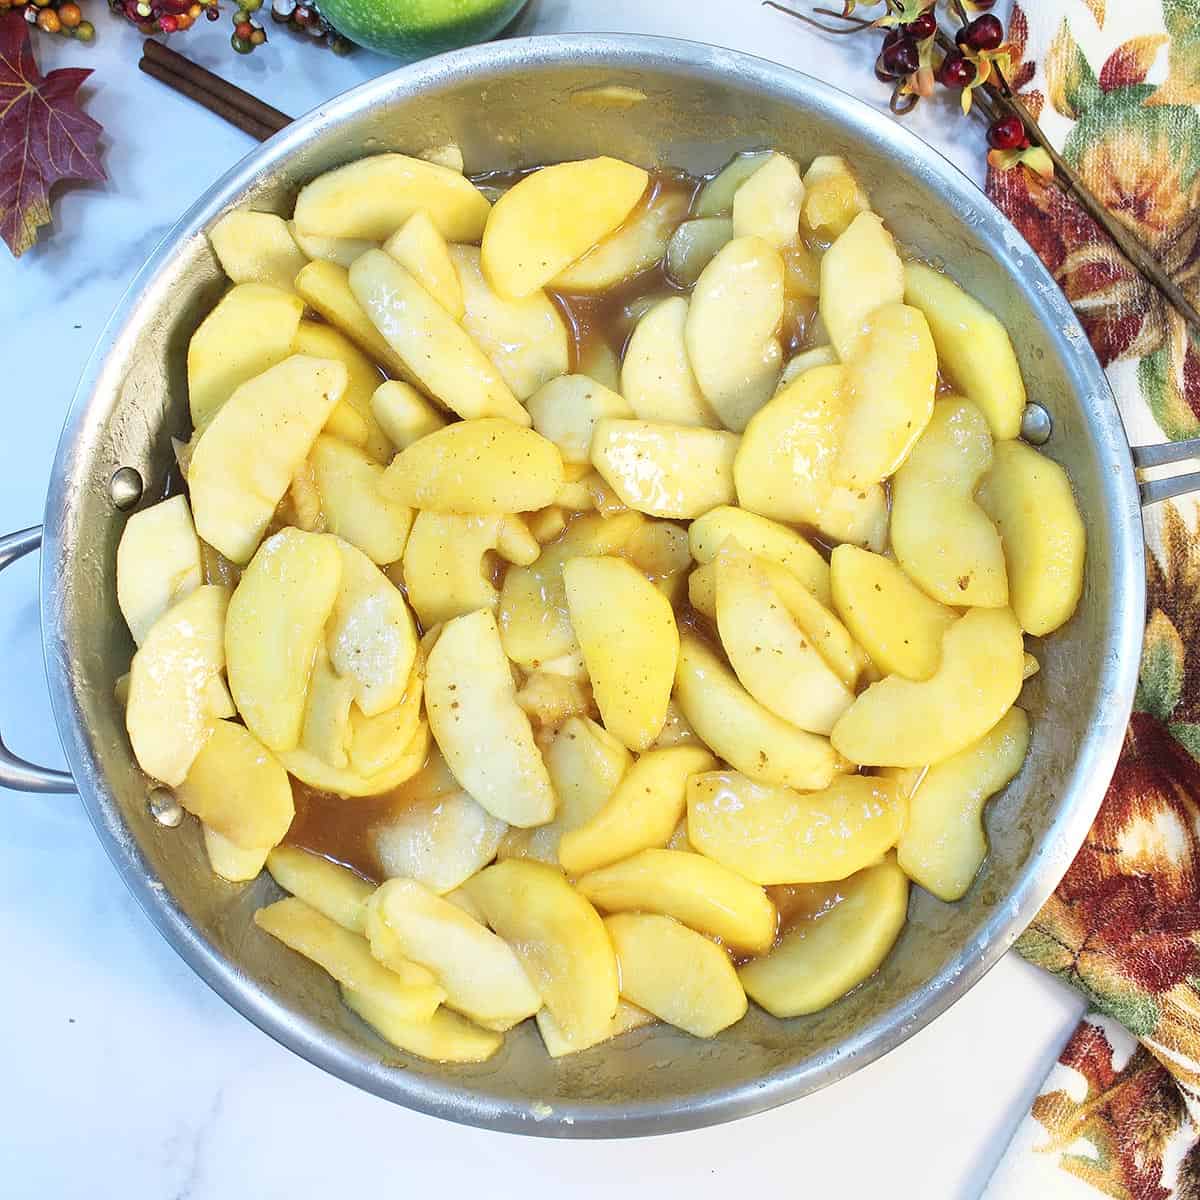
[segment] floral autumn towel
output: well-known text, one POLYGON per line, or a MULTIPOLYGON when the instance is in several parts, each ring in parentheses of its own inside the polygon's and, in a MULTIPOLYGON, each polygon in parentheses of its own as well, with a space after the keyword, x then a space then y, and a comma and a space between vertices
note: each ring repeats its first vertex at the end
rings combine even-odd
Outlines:
MULTIPOLYGON (((1087 842, 1055 893, 1017 945, 1022 955, 1085 993, 1093 1010, 1072 1035, 990 1183, 988 1200, 1086 1200, 1100 1195, 1129 1200, 1200 1200, 1200 535, 1197 500, 1186 498, 1147 511, 1148 622, 1138 695, 1119 766, 1087 842)), ((1155 251, 1195 303, 1200 303, 1200 0, 1031 0, 1014 10, 1009 30, 1020 65, 1014 79, 1043 128, 1109 209, 1155 251)), ((1147 443, 1200 435, 1200 342, 1190 338, 1182 320, 1119 256, 1096 226, 1063 194, 1020 171, 991 172, 987 188, 1064 286, 1107 370, 1132 442, 1147 443)))

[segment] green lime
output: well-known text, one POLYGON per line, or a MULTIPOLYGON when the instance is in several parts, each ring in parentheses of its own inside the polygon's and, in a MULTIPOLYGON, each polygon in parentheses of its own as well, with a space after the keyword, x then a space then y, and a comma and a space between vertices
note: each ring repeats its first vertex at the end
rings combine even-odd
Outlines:
POLYGON ((363 47, 383 53, 412 60, 496 37, 516 16, 528 0, 320 0, 320 12, 341 34, 363 47))

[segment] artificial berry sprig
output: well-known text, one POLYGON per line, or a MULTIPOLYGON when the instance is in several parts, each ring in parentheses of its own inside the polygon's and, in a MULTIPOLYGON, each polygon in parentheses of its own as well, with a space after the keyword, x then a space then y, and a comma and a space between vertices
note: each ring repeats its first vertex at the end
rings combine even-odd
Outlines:
POLYGON ((304 35, 314 41, 328 46, 335 54, 342 55, 349 53, 354 45, 337 32, 319 10, 313 0, 272 0, 271 15, 275 22, 285 26, 295 33, 304 35))
MULTIPOLYGON (((959 92, 963 114, 968 114, 977 106, 988 122, 989 165, 1003 171, 1020 165, 1047 183, 1055 183, 1071 195, 1106 232, 1135 269, 1164 296, 1196 334, 1200 335, 1200 314, 1155 256, 1099 202, 1081 177, 1058 153, 1022 100, 1007 84, 1012 58, 1001 21, 991 11, 995 0, 945 0, 958 22, 953 38, 940 27, 935 0, 884 0, 886 14, 870 22, 854 15, 858 0, 843 0, 842 12, 819 7, 806 14, 772 0, 763 0, 764 5, 785 13, 823 31, 840 35, 880 29, 886 30, 875 68, 877 78, 892 85, 891 109, 899 116, 911 111, 922 98, 934 94, 934 83, 959 92), (838 25, 825 24, 812 14, 842 22, 838 25)), ((881 0, 863 0, 872 7, 881 0)))
POLYGON ((82 42, 91 42, 95 35, 94 25, 83 18, 83 12, 77 0, 0 0, 0 13, 8 11, 20 11, 27 23, 44 33, 73 37, 82 42))

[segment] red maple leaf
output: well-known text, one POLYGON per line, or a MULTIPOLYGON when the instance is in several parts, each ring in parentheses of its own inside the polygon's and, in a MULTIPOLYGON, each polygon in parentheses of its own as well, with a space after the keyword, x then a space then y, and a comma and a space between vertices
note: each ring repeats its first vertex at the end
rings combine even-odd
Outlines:
POLYGON ((0 235, 17 257, 35 242, 38 228, 50 221, 49 193, 53 184, 66 179, 103 180, 107 177, 98 160, 98 143, 102 127, 79 108, 73 96, 91 71, 77 68, 55 70, 43 78, 33 56, 27 23, 18 10, 0 14, 0 235))

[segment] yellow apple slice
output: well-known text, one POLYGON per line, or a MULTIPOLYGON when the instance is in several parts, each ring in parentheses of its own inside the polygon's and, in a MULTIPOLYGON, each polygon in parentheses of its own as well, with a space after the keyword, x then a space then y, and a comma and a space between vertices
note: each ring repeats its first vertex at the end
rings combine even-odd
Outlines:
POLYGON ((515 701, 515 687, 493 615, 485 609, 448 621, 429 656, 426 671, 426 707, 432 731, 457 781, 481 805, 499 819, 521 827, 540 825, 554 817, 555 799, 543 759, 535 743, 528 718, 515 701))
POLYGON ((1008 604, 1008 585, 1002 538, 973 493, 993 462, 993 447, 987 424, 980 410, 969 401, 950 396, 937 402, 929 425, 892 482, 892 544, 901 567, 925 593, 943 604, 962 607, 1003 607, 1008 604))
POLYGON ((365 906, 376 887, 360 876, 320 855, 290 845, 277 845, 269 854, 266 864, 271 876, 279 886, 346 929, 361 934, 365 929, 365 906))
POLYGON ((785 155, 774 152, 737 190, 733 197, 732 213, 734 237, 757 236, 781 250, 797 237, 801 208, 804 197, 804 188, 799 171, 794 161, 785 155))
POLYGON ((486 1028, 504 1031, 536 1012, 543 1004, 512 949, 502 939, 458 908, 412 879, 393 879, 382 884, 369 904, 395 936, 406 958, 431 970, 446 994, 445 1004, 486 1028))
POLYGON ((324 260, 348 269, 357 258, 370 249, 378 248, 380 243, 375 240, 366 239, 330 237, 306 233, 299 229, 294 220, 287 223, 293 240, 309 260, 324 260))
POLYGON ((688 781, 692 775, 713 769, 716 762, 706 748, 698 744, 683 744, 646 752, 627 770, 606 803, 592 818, 580 826, 563 834, 559 844, 559 860, 564 870, 576 876, 620 860, 643 849, 665 846, 685 810, 688 781))
POLYGON ((802 793, 776 786, 763 786, 735 772, 718 771, 694 776, 688 784, 688 838, 697 850, 746 878, 763 885, 816 882, 843 879, 871 863, 895 845, 903 827, 907 806, 903 791, 895 780, 858 775, 839 776, 822 791, 802 793))
POLYGON ((976 493, 976 500, 996 525, 1002 541, 1013 611, 1025 632, 1043 637, 1063 625, 1074 612, 1082 591, 1087 535, 1066 473, 1059 465, 1021 441, 1005 441, 995 444, 991 468, 976 493))
POLYGON ((638 322, 625 350, 621 371, 621 391, 636 417, 643 420, 690 426, 720 428, 720 421, 709 405, 697 382, 687 355, 685 331, 688 314, 688 300, 681 296, 671 296, 653 305, 638 322))
POLYGON ((816 885, 806 890, 807 912, 786 930, 778 946, 769 954, 740 968, 739 977, 748 995, 774 1016, 785 1018, 817 1012, 858 986, 878 969, 898 937, 907 916, 908 881, 890 854, 882 863, 868 867, 836 885, 816 885))
POLYGON ((910 261, 904 268, 904 302, 921 310, 928 322, 940 361, 952 384, 983 411, 995 439, 1002 440, 1017 438, 1027 396, 1016 356, 1006 329, 992 313, 943 274, 923 264, 910 261))
POLYGON ((701 217, 682 222, 672 235, 667 247, 665 262, 667 274, 674 283, 685 288, 692 287, 715 255, 733 238, 733 221, 727 217, 701 217))
POLYGON ((695 216, 699 218, 716 218, 731 214, 737 191, 773 156, 774 151, 762 151, 744 152, 737 155, 720 171, 705 182, 696 199, 694 206, 695 216))
POLYGON ((465 309, 462 291, 446 242, 427 212, 422 210, 413 214, 383 245, 383 250, 397 260, 455 320, 462 320, 465 309))
POLYGON ((477 241, 482 234, 491 208, 483 195, 462 174, 447 167, 397 153, 385 153, 358 159, 321 175, 302 188, 295 203, 294 221, 302 233, 331 237, 365 239, 382 243, 419 210, 427 212, 446 241, 477 241))
POLYGON ((862 212, 854 219, 823 256, 820 267, 820 317, 840 360, 845 363, 855 356, 863 336, 866 319, 880 306, 899 302, 905 298, 904 268, 892 237, 878 216, 870 212, 862 212))
POLYGON ((227 212, 209 231, 209 241, 225 273, 235 284, 258 283, 289 290, 297 273, 306 265, 307 259, 294 240, 285 221, 276 214, 241 210, 227 212))
POLYGON ((345 769, 349 764, 349 746, 351 735, 351 711, 354 703, 355 687, 352 681, 341 676, 334 670, 323 640, 317 646, 309 679, 299 746, 334 768, 345 769))
POLYGON ((402 450, 417 440, 445 426, 447 422, 443 413, 411 385, 397 380, 388 380, 378 386, 371 398, 371 412, 390 444, 397 450, 402 450))
POLYGON ((270 847, 242 848, 213 829, 201 823, 204 846, 209 865, 214 874, 231 883, 249 882, 259 876, 269 854, 270 847))
POLYGON ((270 749, 278 753, 296 748, 300 740, 308 689, 316 651, 337 596, 343 566, 337 542, 331 538, 287 528, 267 540, 246 569, 229 605, 225 636, 230 689, 247 727, 270 749))
POLYGON ((834 607, 880 671, 916 680, 929 679, 940 665, 943 634, 960 614, 925 595, 892 560, 845 543, 834 549, 830 562, 834 607))
POLYGON ((777 912, 761 888, 703 855, 666 849, 651 848, 604 868, 587 873, 578 879, 576 886, 599 910, 610 913, 636 911, 668 915, 698 932, 721 939, 723 943, 749 953, 763 953, 772 943, 776 934, 777 912))
POLYGON ((987 842, 982 823, 982 811, 988 799, 1008 784, 1022 768, 1029 742, 1029 720, 1022 709, 1014 707, 979 741, 929 769, 920 780, 910 799, 908 820, 897 847, 899 864, 909 878, 944 901, 957 901, 968 891, 987 853, 987 842))
POLYGON ((836 724, 830 736, 835 749, 853 762, 864 765, 915 767, 938 763, 970 745, 992 728, 1015 702, 1023 682, 1024 652, 1021 630, 1010 609, 971 609, 948 629, 943 639, 941 662, 936 672, 926 681, 910 681, 894 674, 868 687, 836 724))
POLYGON ((545 384, 529 398, 527 406, 536 431, 557 446, 565 462, 584 464, 590 463, 590 450, 594 429, 599 420, 606 417, 633 417, 633 411, 620 394, 605 387, 583 374, 564 374, 545 384))
POLYGON ((420 1021, 402 1019, 371 994, 343 985, 341 991, 343 1002, 383 1038, 401 1050, 427 1060, 440 1063, 476 1063, 485 1061, 493 1056, 503 1043, 503 1034, 481 1028, 449 1009, 440 1008, 428 1019, 420 1021))
POLYGON ((202 574, 199 543, 186 496, 177 495, 129 515, 118 546, 116 578, 118 604, 136 644, 140 645, 155 622, 176 602, 201 584, 202 574))
POLYGON ((761 565, 749 555, 730 548, 716 559, 716 600, 717 622, 722 644, 737 677, 752 697, 786 722, 813 733, 828 734, 838 719, 853 704, 854 693, 829 665, 808 634, 803 631, 761 565))
POLYGON ((214 722, 209 737, 193 761, 184 781, 176 787, 176 795, 183 808, 197 816, 204 824, 243 849, 250 850, 277 845, 286 834, 294 816, 293 796, 286 771, 272 753, 242 725, 224 720, 214 722))
POLYGON ((801 789, 818 789, 827 786, 833 778, 834 754, 828 740, 795 727, 765 708, 742 687, 733 672, 710 646, 695 633, 683 631, 681 645, 674 693, 685 717, 703 742, 719 756, 751 778, 766 784, 778 784, 801 789))
POLYGON ((390 769, 405 752, 419 728, 422 709, 423 687, 422 667, 417 663, 410 675, 403 698, 395 705, 373 716, 366 716, 357 707, 351 710, 349 721, 350 728, 348 759, 354 770, 364 776, 374 776, 390 769))
POLYGON ((842 157, 833 155, 821 155, 813 160, 803 178, 805 192, 802 213, 803 224, 807 230, 825 239, 835 239, 841 235, 860 212, 870 211, 869 197, 842 157))
POLYGON ((667 916, 647 913, 622 913, 607 918, 605 925, 614 947, 620 970, 621 997, 648 1011, 665 1022, 701 1038, 710 1038, 742 1018, 747 1008, 746 994, 726 953, 707 938, 667 916))
POLYGON ((536 510, 552 503, 563 482, 563 462, 557 446, 533 430, 499 417, 483 417, 456 422, 423 438, 400 453, 388 469, 383 484, 384 494, 404 504, 423 509, 464 514, 513 513, 536 510))
POLYGON ((575 1044, 567 1039, 547 1008, 542 1008, 536 1015, 536 1022, 548 1055, 554 1059, 582 1051, 632 1031, 656 1023, 656 1017, 625 1000, 620 1000, 617 1011, 609 1026, 596 1041, 588 1044, 575 1044))
POLYGON ((573 558, 563 565, 563 578, 572 625, 581 645, 596 702, 607 729, 633 751, 644 750, 656 738, 664 723, 678 657, 679 635, 670 603, 639 570, 623 559, 606 556, 573 558))
POLYGON ((187 473, 196 530, 204 540, 234 562, 242 566, 250 560, 292 480, 346 387, 346 369, 336 361, 293 355, 240 386, 210 421, 195 446, 187 473))
POLYGON ((465 891, 480 906, 493 930, 511 946, 567 1041, 574 1045, 593 1044, 607 1034, 618 1005, 617 961, 603 922, 589 902, 552 866, 527 860, 508 860, 485 869, 466 883, 465 891))
POLYGON ((483 232, 481 251, 483 270, 492 287, 503 297, 522 298, 539 290, 623 224, 644 193, 649 177, 642 168, 604 156, 548 166, 527 175, 505 193, 492 209, 483 232))
POLYGON ((229 593, 225 586, 203 585, 190 592, 154 623, 131 663, 125 722, 138 763, 146 773, 172 787, 181 784, 212 731, 215 714, 211 711, 211 685, 226 665, 225 630, 229 593))
POLYGON ((431 740, 427 723, 422 721, 402 754, 376 775, 365 776, 355 771, 351 767, 339 768, 318 757, 303 746, 279 754, 280 760, 289 772, 302 782, 317 790, 346 797, 378 796, 393 790, 419 772, 427 761, 431 740))

